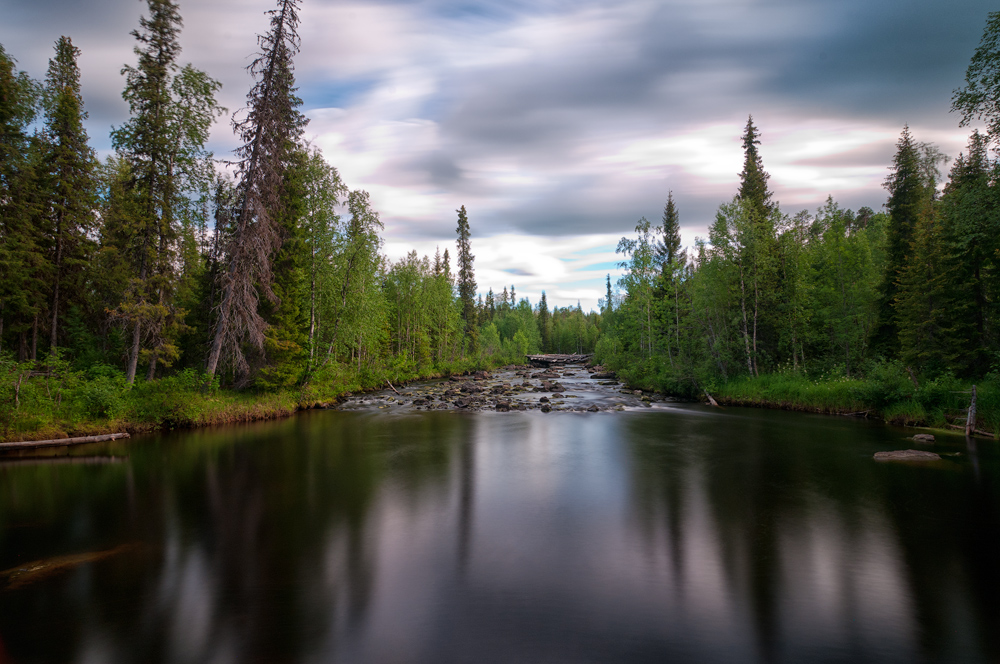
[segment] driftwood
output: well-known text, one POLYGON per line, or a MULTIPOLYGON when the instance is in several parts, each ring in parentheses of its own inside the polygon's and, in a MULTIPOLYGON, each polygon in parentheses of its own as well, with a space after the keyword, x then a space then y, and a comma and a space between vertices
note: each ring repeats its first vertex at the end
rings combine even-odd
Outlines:
POLYGON ((721 407, 717 402, 707 391, 708 390, 703 390, 710 404, 711 405, 715 407, 721 407))
MULTIPOLYGON (((965 434, 968 435, 972 435, 973 434, 993 438, 998 438, 997 434, 989 432, 976 429, 972 429, 965 434)), ((965 431, 966 427, 963 425, 949 424, 948 427, 954 429, 965 431)))
POLYGON ((392 391, 398 395, 400 394, 393 386, 389 380, 386 380, 386 382, 389 387, 392 391))
POLYGON ((25 441, 5 443, 0 443, 0 452, 10 450, 39 448, 46 447, 54 447, 107 441, 130 437, 129 433, 113 433, 100 435, 36 441, 25 441))

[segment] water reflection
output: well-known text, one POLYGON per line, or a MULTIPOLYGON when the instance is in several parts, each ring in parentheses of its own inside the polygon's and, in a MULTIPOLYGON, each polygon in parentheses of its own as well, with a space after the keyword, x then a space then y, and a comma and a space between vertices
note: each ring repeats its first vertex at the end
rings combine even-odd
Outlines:
POLYGON ((316 412, 283 422, 180 434, 80 450, 80 463, 0 464, 0 571, 31 561, 140 543, 137 552, 73 566, 0 594, 0 647, 18 661, 182 662, 332 662, 691 661, 710 662, 996 660, 1000 654, 998 454, 993 446, 967 449, 961 437, 939 449, 965 453, 933 466, 880 465, 871 461, 873 451, 901 446, 900 431, 850 420, 732 409, 723 413, 675 408, 626 414, 424 413, 395 417, 376 414, 316 412), (94 463, 102 455, 119 457, 117 463, 94 463))

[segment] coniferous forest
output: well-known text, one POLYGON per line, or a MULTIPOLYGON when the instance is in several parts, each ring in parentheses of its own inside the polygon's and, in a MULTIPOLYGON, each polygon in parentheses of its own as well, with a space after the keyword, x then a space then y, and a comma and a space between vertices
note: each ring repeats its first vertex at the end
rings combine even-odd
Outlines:
POLYGON ((670 191, 659 225, 643 219, 618 245, 624 276, 614 285, 609 274, 600 313, 531 303, 508 284, 495 291, 475 282, 473 225, 463 204, 456 211, 457 255, 409 256, 391 262, 382 253, 382 223, 366 191, 352 190, 318 148, 303 140, 306 124, 295 82, 300 0, 278 0, 250 64, 246 106, 230 116, 238 147, 232 155, 214 155, 205 148, 213 123, 231 114, 216 101, 221 83, 180 57, 181 14, 172 0, 149 0, 133 34, 135 58, 121 70, 130 119, 110 131, 114 154, 101 162, 88 143, 77 50, 69 37, 59 38, 42 80, 19 70, 15 55, 0 51, 0 440, 130 427, 134 429, 256 419, 335 399, 346 391, 524 361, 529 352, 590 353, 633 386, 698 399, 707 391, 732 403, 765 403, 944 426, 957 420, 975 383, 980 393, 981 429, 1000 431, 1000 219, 998 147, 1000 123, 1000 13, 993 13, 952 105, 962 126, 985 121, 986 132, 972 131, 965 152, 951 159, 903 126, 885 182, 886 199, 852 212, 830 199, 816 210, 788 214, 773 197, 765 162, 766 138, 749 117, 742 138, 744 163, 738 191, 719 207, 708 236, 685 250, 680 241, 683 212, 670 191))

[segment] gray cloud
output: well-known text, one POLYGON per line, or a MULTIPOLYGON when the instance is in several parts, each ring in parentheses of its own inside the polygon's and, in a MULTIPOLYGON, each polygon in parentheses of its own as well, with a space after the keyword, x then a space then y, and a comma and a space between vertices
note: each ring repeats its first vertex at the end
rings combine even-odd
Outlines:
MULTIPOLYGON (((742 123, 751 111, 765 130, 763 155, 768 166, 768 130, 788 118, 826 118, 898 128, 905 122, 952 130, 958 121, 948 113, 951 90, 958 87, 993 3, 983 0, 956 0, 948 4, 930 0, 759 0, 755 2, 675 2, 600 0, 400 0, 378 4, 411 22, 405 33, 443 41, 467 33, 487 40, 525 22, 549 18, 560 29, 582 22, 580 37, 567 32, 559 43, 541 40, 523 57, 464 67, 464 54, 421 47, 405 55, 403 66, 422 66, 433 74, 435 86, 414 113, 437 124, 435 144, 389 147, 365 182, 350 182, 350 186, 421 187, 454 195, 437 221, 410 215, 383 216, 388 231, 415 238, 451 237, 455 228, 451 210, 468 198, 483 198, 474 214, 485 232, 518 232, 542 235, 630 232, 640 215, 657 221, 669 187, 676 193, 684 224, 708 225, 718 204, 732 196, 732 184, 705 182, 674 167, 663 167, 658 177, 606 183, 600 175, 573 171, 583 149, 596 149, 614 137, 684 133, 713 122, 742 123), (541 181, 530 187, 496 181, 481 165, 499 160, 537 175, 541 181)), ((138 0, 38 0, 29 3, 6 0, 0 41, 35 78, 42 77, 56 37, 68 33, 83 51, 82 66, 91 137, 96 147, 108 149, 108 128, 125 120, 127 110, 120 98, 122 64, 133 61, 131 36, 146 5, 138 0)), ((185 19, 183 59, 224 81, 223 102, 233 110, 241 108, 249 80, 243 68, 254 48, 254 34, 267 28, 263 11, 274 4, 269 0, 180 2, 185 19)), ((331 50, 343 41, 339 25, 312 25, 297 66, 306 108, 354 108, 393 73, 389 64, 341 76, 330 73, 331 50)), ((887 165, 894 146, 884 140, 828 156, 797 159, 794 165, 827 169, 887 165)), ((885 193, 876 188, 829 192, 846 206, 880 205, 885 193)), ((213 146, 221 157, 234 146, 225 121, 213 135, 213 146)), ((308 11, 337 8, 340 2, 311 0, 308 11)), ((339 155, 326 155, 336 166, 339 155)))

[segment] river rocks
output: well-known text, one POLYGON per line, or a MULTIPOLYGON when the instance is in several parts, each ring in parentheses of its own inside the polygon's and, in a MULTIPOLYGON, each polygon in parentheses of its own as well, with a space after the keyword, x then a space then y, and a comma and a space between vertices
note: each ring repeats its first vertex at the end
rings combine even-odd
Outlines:
POLYGON ((420 406, 428 404, 428 400, 423 398, 419 398, 414 400, 413 399, 412 405, 416 406, 420 406))
POLYGON ((547 397, 543 396, 538 400, 542 403, 547 403, 551 400, 547 397))
POLYGON ((933 443, 935 439, 934 435, 928 434, 915 434, 912 438, 915 442, 924 444, 933 443))
POLYGON ((503 401, 498 401, 495 405, 495 410, 499 412, 508 412, 511 410, 511 406, 509 402, 503 401))
POLYGON ((600 412, 600 408, 595 404, 590 405, 586 410, 589 412, 600 412))
POLYGON ((937 454, 932 452, 921 450, 903 450, 878 452, 874 454, 874 459, 878 461, 940 461, 942 458, 937 454))
POLYGON ((467 408, 470 404, 468 400, 462 399, 456 399, 453 403, 456 408, 467 408))
POLYGON ((550 404, 548 403, 543 403, 541 407, 541 412, 546 413, 551 412, 552 409, 550 404))
POLYGON ((599 372, 591 374, 590 377, 592 379, 616 379, 617 377, 616 373, 612 371, 607 371, 605 372, 599 372))
POLYGON ((564 398, 564 395, 560 393, 554 393, 550 396, 554 399, 560 399, 564 398))

